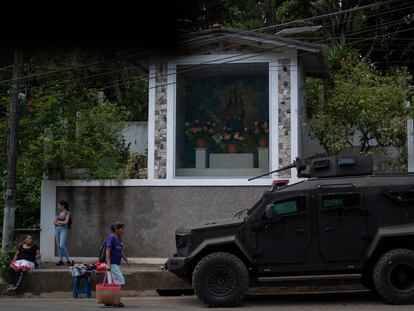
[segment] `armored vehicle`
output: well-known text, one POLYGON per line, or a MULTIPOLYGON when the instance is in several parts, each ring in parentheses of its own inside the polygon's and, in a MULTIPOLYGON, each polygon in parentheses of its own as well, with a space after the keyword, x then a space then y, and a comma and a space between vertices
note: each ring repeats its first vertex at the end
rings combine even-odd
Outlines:
POLYGON ((319 277, 358 274, 366 287, 375 291, 388 303, 403 304, 414 302, 414 175, 407 174, 393 175, 374 175, 372 159, 363 157, 336 156, 314 158, 303 160, 298 159, 292 164, 279 170, 296 167, 299 177, 308 177, 297 183, 283 187, 275 187, 266 193, 249 209, 238 213, 231 219, 208 222, 199 226, 180 228, 176 231, 176 254, 167 261, 166 269, 192 284, 196 295, 205 303, 211 306, 237 306, 249 287, 279 278, 292 276, 319 277))

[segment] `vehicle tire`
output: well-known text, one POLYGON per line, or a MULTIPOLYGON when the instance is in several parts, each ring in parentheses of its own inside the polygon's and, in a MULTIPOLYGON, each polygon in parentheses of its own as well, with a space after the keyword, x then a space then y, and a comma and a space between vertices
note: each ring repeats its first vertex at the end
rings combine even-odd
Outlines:
POLYGON ((200 300, 211 307, 233 307, 238 305, 246 293, 249 285, 249 277, 247 269, 243 262, 237 257, 232 254, 223 252, 217 252, 208 255, 199 261, 193 273, 192 282, 195 293, 200 300))
POLYGON ((406 249, 394 249, 384 254, 379 260, 374 268, 373 279, 376 290, 381 297, 389 303, 394 304, 408 304, 414 302, 414 251, 406 249))

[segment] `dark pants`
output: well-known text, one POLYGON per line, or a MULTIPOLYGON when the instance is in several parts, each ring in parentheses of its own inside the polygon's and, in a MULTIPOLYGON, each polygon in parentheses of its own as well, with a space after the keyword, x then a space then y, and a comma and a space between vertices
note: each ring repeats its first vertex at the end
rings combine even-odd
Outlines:
POLYGON ((16 271, 10 267, 8 269, 8 281, 9 285, 14 285, 17 287, 19 287, 21 283, 25 272, 21 271, 16 271))

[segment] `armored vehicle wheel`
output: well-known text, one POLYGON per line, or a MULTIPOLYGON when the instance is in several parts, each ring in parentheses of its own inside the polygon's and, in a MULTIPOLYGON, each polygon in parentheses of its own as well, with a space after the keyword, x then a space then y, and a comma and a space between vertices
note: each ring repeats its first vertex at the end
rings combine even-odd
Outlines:
POLYGON ((207 255, 197 265, 193 273, 192 282, 195 293, 201 301, 212 307, 224 307, 237 306, 247 291, 249 282, 249 278, 247 269, 243 262, 237 257, 229 253, 222 252, 218 252, 207 255))
POLYGON ((391 304, 403 304, 414 303, 414 251, 406 249, 394 249, 384 254, 377 263, 374 269, 373 279, 375 287, 379 295, 391 304))

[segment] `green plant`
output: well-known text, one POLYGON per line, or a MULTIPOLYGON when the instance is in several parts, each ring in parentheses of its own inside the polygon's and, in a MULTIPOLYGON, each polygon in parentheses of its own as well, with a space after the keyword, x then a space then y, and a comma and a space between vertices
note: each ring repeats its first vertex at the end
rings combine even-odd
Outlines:
POLYGON ((312 114, 308 124, 313 137, 317 138, 328 154, 337 154, 341 152, 347 147, 358 147, 361 154, 369 155, 374 151, 384 150, 389 147, 394 147, 400 150, 406 145, 406 134, 405 125, 406 121, 412 114, 412 109, 406 105, 405 101, 409 99, 412 77, 406 68, 395 69, 387 73, 376 70, 371 64, 361 61, 351 61, 347 58, 341 62, 341 67, 336 67, 332 75, 332 82, 327 84, 311 82, 307 83, 309 112, 312 114))
POLYGON ((201 138, 208 139, 212 137, 215 131, 214 130, 215 123, 207 122, 204 123, 198 120, 195 120, 191 125, 188 121, 186 124, 185 133, 191 139, 196 139, 201 138))
POLYGON ((268 123, 266 122, 261 121, 261 122, 256 121, 255 123, 254 121, 254 125, 251 131, 254 137, 258 139, 268 137, 269 133, 268 123))
POLYGON ((147 178, 147 155, 142 153, 131 152, 129 155, 127 164, 126 169, 126 177, 128 178, 139 179, 143 179, 147 178))
POLYGON ((240 132, 234 131, 230 128, 226 127, 224 127, 222 133, 218 133, 212 137, 214 141, 221 149, 225 149, 227 145, 232 144, 241 145, 245 145, 247 141, 246 136, 245 138, 244 133, 240 132))
POLYGON ((6 280, 7 276, 7 270, 12 260, 15 253, 15 251, 13 250, 9 250, 7 251, 0 249, 0 279, 5 280, 6 280))

